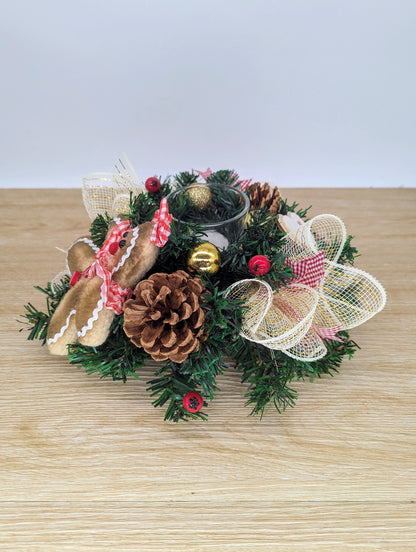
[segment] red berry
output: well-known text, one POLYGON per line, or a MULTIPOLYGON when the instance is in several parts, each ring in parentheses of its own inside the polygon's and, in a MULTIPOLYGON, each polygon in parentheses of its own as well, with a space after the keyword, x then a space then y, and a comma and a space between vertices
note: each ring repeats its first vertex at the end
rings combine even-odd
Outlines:
POLYGON ((147 191, 151 193, 157 192, 160 188, 161 184, 159 179, 155 177, 149 177, 145 182, 145 186, 147 191))
POLYGON ((252 257, 248 263, 248 267, 251 273, 256 276, 262 276, 268 273, 270 269, 270 261, 266 256, 262 255, 257 255, 252 257))
POLYGON ((189 392, 184 396, 183 401, 183 405, 186 410, 190 412, 195 413, 202 409, 203 403, 203 399, 202 397, 199 393, 195 392, 189 392))

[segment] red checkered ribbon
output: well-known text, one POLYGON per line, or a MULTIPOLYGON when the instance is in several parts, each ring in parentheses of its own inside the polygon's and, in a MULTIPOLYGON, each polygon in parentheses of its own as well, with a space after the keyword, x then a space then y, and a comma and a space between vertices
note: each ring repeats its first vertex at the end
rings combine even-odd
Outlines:
POLYGON ((89 278, 96 276, 100 277, 103 281, 101 288, 101 295, 105 307, 111 309, 117 314, 123 313, 123 304, 125 300, 131 296, 132 292, 130 288, 123 288, 116 282, 112 278, 112 271, 108 271, 108 261, 111 254, 111 250, 118 249, 118 245, 126 231, 133 229, 128 221, 123 221, 116 226, 111 232, 108 238, 101 249, 96 254, 94 263, 84 271, 83 276, 89 278))
POLYGON ((197 173, 205 180, 211 176, 213 171, 209 168, 205 171, 203 171, 195 170, 196 174, 197 173))
POLYGON ((342 342, 342 340, 334 335, 343 328, 342 327, 341 325, 325 328, 313 325, 312 324, 312 329, 314 329, 322 339, 332 340, 342 342))
POLYGON ((167 200, 166 198, 162 198, 160 205, 160 207, 156 212, 152 220, 153 225, 154 223, 152 234, 150 239, 156 246, 161 248, 165 245, 168 240, 169 236, 171 232, 170 224, 172 220, 172 216, 173 215, 169 214, 167 200))
POLYGON ((315 289, 322 280, 324 276, 324 271, 325 255, 324 251, 321 251, 312 257, 296 261, 292 261, 287 258, 285 263, 290 266, 296 277, 291 279, 290 282, 303 284, 315 289))
POLYGON ((236 186, 240 186, 239 187, 241 191, 245 191, 252 181, 252 179, 248 179, 246 180, 242 180, 237 182, 236 186))
MULTIPOLYGON (((324 271, 325 255, 324 251, 321 251, 312 257, 296 261, 292 261, 286 258, 286 262, 291 268, 296 277, 291 279, 290 282, 295 283, 301 283, 315 289, 320 283, 324 277, 324 271)), ((314 329, 322 339, 341 341, 335 334, 342 329, 341 325, 330 327, 321 327, 316 325, 312 325, 312 329, 314 329)))
POLYGON ((133 229, 132 228, 130 222, 126 220, 121 222, 114 227, 111 232, 109 236, 100 250, 96 253, 95 258, 98 259, 102 259, 102 265, 107 267, 110 254, 110 249, 118 250, 118 246, 119 242, 123 239, 123 234, 133 229))
MULTIPOLYGON (((252 179, 247 179, 245 180, 237 180, 237 181, 233 186, 238 188, 242 191, 245 191, 252 181, 252 179)), ((237 174, 238 173, 234 172, 231 177, 232 178, 237 176, 237 174)))

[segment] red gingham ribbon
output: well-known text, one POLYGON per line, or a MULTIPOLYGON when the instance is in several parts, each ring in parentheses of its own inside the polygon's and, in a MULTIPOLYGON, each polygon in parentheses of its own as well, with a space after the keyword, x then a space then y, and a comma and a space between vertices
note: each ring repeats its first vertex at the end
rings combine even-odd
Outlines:
POLYGON ((150 240, 158 247, 163 247, 166 243, 171 233, 170 224, 173 216, 169 214, 168 207, 167 199, 163 198, 160 204, 160 208, 156 212, 152 220, 153 225, 154 223, 152 234, 150 240))
MULTIPOLYGON (((294 283, 301 283, 315 289, 320 283, 324 276, 324 271, 325 255, 324 251, 321 251, 312 257, 296 261, 292 261, 286 258, 286 262, 291 268, 296 277, 289 280, 294 283)), ((312 327, 322 339, 326 339, 338 341, 343 341, 334 335, 343 327, 340 325, 326 328, 313 325, 312 327)))
POLYGON ((290 266, 296 277, 291 279, 290 282, 303 284, 315 289, 322 280, 324 276, 324 271, 325 255, 324 251, 321 251, 312 257, 296 261, 291 261, 290 259, 286 259, 286 264, 290 266))
POLYGON ((196 174, 197 173, 205 180, 211 176, 213 171, 209 168, 205 171, 203 171, 195 170, 196 174))
POLYGON ((132 230, 132 228, 129 221, 122 221, 113 228, 109 236, 100 250, 96 253, 95 258, 98 259, 102 259, 103 266, 107 267, 110 254, 110 247, 114 244, 118 246, 119 242, 123 239, 123 234, 128 231, 132 230))
POLYGON ((91 278, 97 275, 103 280, 101 288, 101 295, 105 307, 111 309, 117 314, 123 313, 123 304, 125 300, 131 296, 132 292, 130 288, 123 288, 116 282, 112 280, 112 271, 108 271, 108 262, 110 254, 110 247, 114 244, 118 245, 122 238, 124 233, 132 229, 131 224, 127 221, 123 221, 116 226, 111 232, 108 238, 101 249, 96 254, 94 263, 84 271, 83 276, 87 278, 91 278))
POLYGON ((322 339, 334 340, 337 341, 342 342, 342 340, 334 335, 343 328, 339 325, 333 327, 325 328, 313 325, 312 324, 312 329, 314 329, 322 339))
MULTIPOLYGON (((247 179, 245 180, 237 180, 237 182, 232 186, 237 187, 242 191, 245 191, 252 181, 252 179, 247 179)), ((231 177, 232 178, 236 177, 238 173, 234 172, 231 177)))

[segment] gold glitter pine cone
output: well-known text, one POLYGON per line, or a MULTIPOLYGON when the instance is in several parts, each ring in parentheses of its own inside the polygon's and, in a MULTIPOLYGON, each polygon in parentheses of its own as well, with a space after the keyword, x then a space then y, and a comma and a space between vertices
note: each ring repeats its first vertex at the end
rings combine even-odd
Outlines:
POLYGON ((267 183, 255 182, 249 186, 248 191, 249 191, 250 207, 251 210, 267 207, 270 211, 271 215, 277 215, 279 211, 281 203, 281 197, 278 188, 272 187, 267 183))
POLYGON ((151 275, 147 280, 143 280, 138 283, 134 291, 134 298, 127 300, 124 305, 124 330, 126 334, 137 347, 142 347, 155 361, 164 361, 169 359, 174 362, 181 363, 192 353, 199 350, 200 344, 205 338, 203 327, 205 317, 204 312, 200 305, 200 298, 205 289, 199 278, 194 278, 183 271, 177 271, 171 274, 159 273, 151 275))

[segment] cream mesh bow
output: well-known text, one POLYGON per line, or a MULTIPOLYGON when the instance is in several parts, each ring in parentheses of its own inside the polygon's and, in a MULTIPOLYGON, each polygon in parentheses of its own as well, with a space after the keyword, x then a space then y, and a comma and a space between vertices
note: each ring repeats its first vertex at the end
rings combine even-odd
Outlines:
POLYGON ((85 207, 91 220, 93 220, 98 214, 104 215, 106 212, 113 218, 119 215, 129 213, 130 193, 136 196, 144 190, 144 186, 138 177, 125 154, 123 154, 124 161, 120 160, 121 169, 116 165, 116 173, 93 173, 87 176, 83 180, 83 199, 85 207))
POLYGON ((384 308, 386 300, 386 294, 381 284, 369 274, 361 270, 337 263, 346 240, 346 230, 343 221, 334 215, 319 215, 286 235, 286 239, 283 250, 288 262, 292 267, 299 263, 307 264, 312 261, 311 268, 305 278, 294 279, 286 288, 282 287, 276 292, 264 281, 253 279, 239 281, 229 287, 226 294, 228 297, 245 300, 246 309, 244 313, 241 335, 247 339, 261 344, 271 349, 281 350, 290 357, 303 361, 313 361, 324 357, 327 351, 324 339, 336 339, 336 332, 360 325, 384 308), (319 275, 319 262, 323 272, 319 275), (312 284, 316 275, 316 285, 312 284), (303 281, 311 284, 299 283, 303 281))

